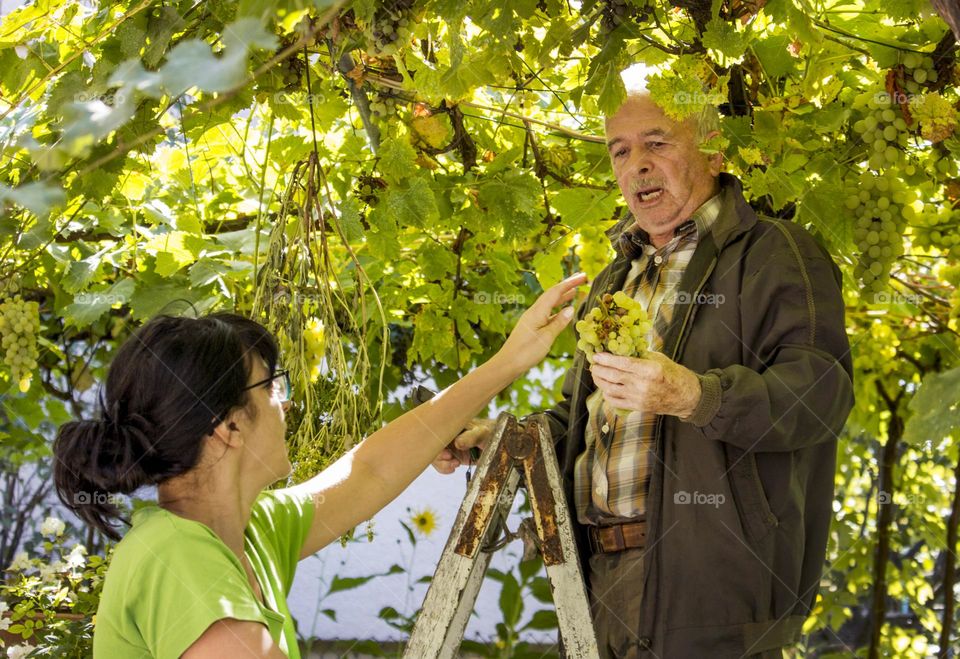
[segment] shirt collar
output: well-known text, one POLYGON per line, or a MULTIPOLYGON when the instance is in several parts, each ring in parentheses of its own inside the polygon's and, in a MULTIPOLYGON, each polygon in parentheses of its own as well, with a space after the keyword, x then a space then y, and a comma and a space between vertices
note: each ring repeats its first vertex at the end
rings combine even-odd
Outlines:
MULTIPOLYGON (((708 232, 719 216, 722 204, 719 192, 705 202, 692 214, 690 218, 676 227, 674 231, 674 237, 687 237, 692 236, 693 240, 697 241, 708 232)), ((643 254, 645 246, 651 245, 649 238, 649 234, 635 224, 621 233, 619 241, 622 252, 631 260, 636 258, 643 254)))

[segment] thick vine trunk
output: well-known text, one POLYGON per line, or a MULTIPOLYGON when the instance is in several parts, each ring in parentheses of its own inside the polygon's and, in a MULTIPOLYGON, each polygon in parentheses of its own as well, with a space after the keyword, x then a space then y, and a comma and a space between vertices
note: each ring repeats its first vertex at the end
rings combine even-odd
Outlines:
POLYGON ((887 441, 882 448, 878 494, 877 544, 875 549, 873 571, 874 586, 871 609, 871 626, 868 659, 879 659, 881 634, 886 615, 887 586, 886 569, 890 555, 890 538, 894 507, 893 498, 894 493, 893 472, 897 459, 898 447, 903 431, 903 421, 898 412, 898 406, 902 393, 894 399, 890 398, 877 381, 877 388, 891 415, 887 430, 887 441))
POLYGON ((947 525, 944 578, 943 582, 944 604, 941 632, 939 642, 939 659, 948 659, 949 654, 951 632, 953 631, 954 603, 954 585, 956 578, 956 558, 955 549, 957 545, 958 525, 960 525, 960 456, 954 472, 955 480, 955 487, 951 511, 947 525))
POLYGON ((938 13, 948 25, 957 39, 960 40, 960 0, 931 0, 933 6, 938 13))

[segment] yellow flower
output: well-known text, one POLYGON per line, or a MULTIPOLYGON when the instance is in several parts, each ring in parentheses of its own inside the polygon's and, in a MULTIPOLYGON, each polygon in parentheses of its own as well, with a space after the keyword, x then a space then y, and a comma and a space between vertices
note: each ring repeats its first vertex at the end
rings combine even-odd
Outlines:
POLYGON ((430 535, 435 529, 437 524, 437 519, 436 514, 431 508, 424 508, 422 511, 416 512, 411 516, 410 521, 417 531, 425 537, 430 535))

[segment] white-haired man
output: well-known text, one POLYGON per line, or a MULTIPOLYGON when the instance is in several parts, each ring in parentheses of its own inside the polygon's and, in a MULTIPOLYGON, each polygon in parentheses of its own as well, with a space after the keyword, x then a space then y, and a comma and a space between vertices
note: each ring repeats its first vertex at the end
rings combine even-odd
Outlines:
MULTIPOLYGON (((672 121, 648 95, 632 95, 606 122, 606 139, 614 173, 630 213, 609 232, 618 256, 594 281, 579 316, 594 307, 602 294, 623 290, 640 301, 654 321, 649 340, 652 349, 643 359, 597 354, 591 366, 579 351, 564 381, 562 402, 543 413, 553 432, 589 590, 598 639, 603 657, 711 658, 782 657, 781 648, 797 640, 817 595, 831 515, 837 437, 853 404, 852 372, 838 269, 823 248, 797 223, 758 217, 746 202, 737 179, 721 171, 721 155, 701 152, 700 144, 715 133, 716 115, 707 111, 686 122, 672 121), (626 417, 613 413, 613 407, 632 411, 626 417)), ((434 463, 439 471, 451 471, 459 462, 459 452, 447 450, 434 463)), ((457 439, 463 447, 483 439, 489 426, 480 424, 457 439)))

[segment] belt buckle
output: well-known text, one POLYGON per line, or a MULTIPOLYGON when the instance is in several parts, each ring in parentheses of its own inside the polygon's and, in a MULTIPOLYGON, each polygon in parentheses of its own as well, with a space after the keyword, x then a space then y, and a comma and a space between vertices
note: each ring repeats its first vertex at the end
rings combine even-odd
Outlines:
POLYGON ((604 553, 598 531, 599 527, 595 526, 590 526, 589 529, 588 536, 590 548, 593 554, 599 554, 604 553))

